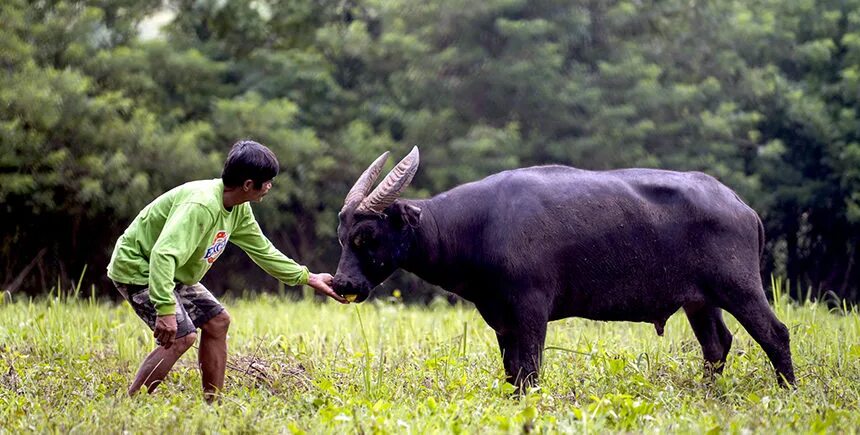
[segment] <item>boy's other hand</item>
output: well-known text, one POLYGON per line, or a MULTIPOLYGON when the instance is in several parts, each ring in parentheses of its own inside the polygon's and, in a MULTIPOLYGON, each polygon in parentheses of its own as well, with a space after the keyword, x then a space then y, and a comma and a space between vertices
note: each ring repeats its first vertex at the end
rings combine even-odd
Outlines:
POLYGON ((170 348, 175 340, 177 329, 176 314, 170 314, 172 315, 157 316, 155 328, 154 332, 154 336, 160 345, 166 349, 170 348))

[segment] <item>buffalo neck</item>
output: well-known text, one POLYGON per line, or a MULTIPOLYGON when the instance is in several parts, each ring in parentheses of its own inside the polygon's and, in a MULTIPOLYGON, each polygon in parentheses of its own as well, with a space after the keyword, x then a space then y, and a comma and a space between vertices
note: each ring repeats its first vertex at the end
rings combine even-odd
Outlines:
POLYGON ((418 276, 429 283, 440 286, 449 291, 457 293, 457 286, 461 283, 463 262, 461 258, 463 253, 459 252, 463 247, 468 245, 470 227, 457 218, 456 209, 451 207, 444 196, 423 200, 414 200, 408 202, 422 209, 419 227, 415 230, 415 239, 411 246, 407 260, 403 263, 402 268, 418 276))

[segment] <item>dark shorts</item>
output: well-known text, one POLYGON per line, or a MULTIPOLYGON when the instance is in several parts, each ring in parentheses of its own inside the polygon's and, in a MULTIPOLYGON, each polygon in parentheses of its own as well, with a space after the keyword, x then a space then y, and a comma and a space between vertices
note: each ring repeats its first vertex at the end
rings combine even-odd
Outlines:
MULTIPOLYGON (((177 284, 173 291, 177 304, 176 318, 177 324, 177 331, 176 338, 180 338, 192 333, 226 309, 218 301, 200 282, 192 285, 177 284)), ((150 329, 154 330, 157 316, 157 312, 149 297, 149 288, 145 286, 125 284, 114 282, 117 289, 129 303, 137 315, 148 325, 150 329)))

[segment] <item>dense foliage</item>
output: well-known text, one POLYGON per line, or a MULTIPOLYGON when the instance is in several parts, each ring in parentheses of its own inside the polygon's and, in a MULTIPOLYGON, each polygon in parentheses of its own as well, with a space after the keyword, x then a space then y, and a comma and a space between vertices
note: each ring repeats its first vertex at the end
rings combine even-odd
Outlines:
MULTIPOLYGON (((539 0, 434 1, 366 0, 39 1, 5 0, 0 7, 0 264, 0 285, 7 289, 49 289, 57 280, 74 281, 87 264, 86 281, 107 289, 102 273, 114 241, 140 208, 160 193, 187 180, 218 176, 225 151, 236 138, 255 138, 276 150, 284 170, 265 203, 255 207, 262 226, 281 250, 317 270, 334 270, 339 248, 334 236, 337 212, 353 180, 376 155, 388 149, 401 156, 415 143, 422 148, 422 164, 409 195, 426 196, 502 169, 555 162, 594 170, 632 166, 705 171, 730 185, 760 212, 768 229, 767 270, 790 278, 794 292, 835 295, 857 301, 860 283, 860 87, 860 0, 581 1, 539 0), (156 17, 168 22, 156 32, 156 17)), ((260 272, 245 272, 250 262, 232 248, 206 280, 211 288, 274 287, 260 272)), ((399 276, 400 286, 414 287, 411 277, 399 276)))

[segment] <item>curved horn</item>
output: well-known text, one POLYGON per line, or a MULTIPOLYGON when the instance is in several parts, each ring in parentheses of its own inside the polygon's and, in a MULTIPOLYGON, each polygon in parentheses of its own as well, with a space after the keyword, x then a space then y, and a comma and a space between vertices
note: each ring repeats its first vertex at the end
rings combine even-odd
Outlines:
POLYGON ((396 165, 376 188, 373 192, 362 200, 357 211, 370 211, 381 213, 398 198, 401 193, 408 185, 417 171, 419 163, 419 152, 417 146, 412 149, 413 150, 396 165))
POLYGON ((370 191, 379 175, 390 153, 386 151, 377 158, 361 175, 357 181, 348 193, 346 197, 342 211, 347 209, 361 202, 367 195, 370 191))

